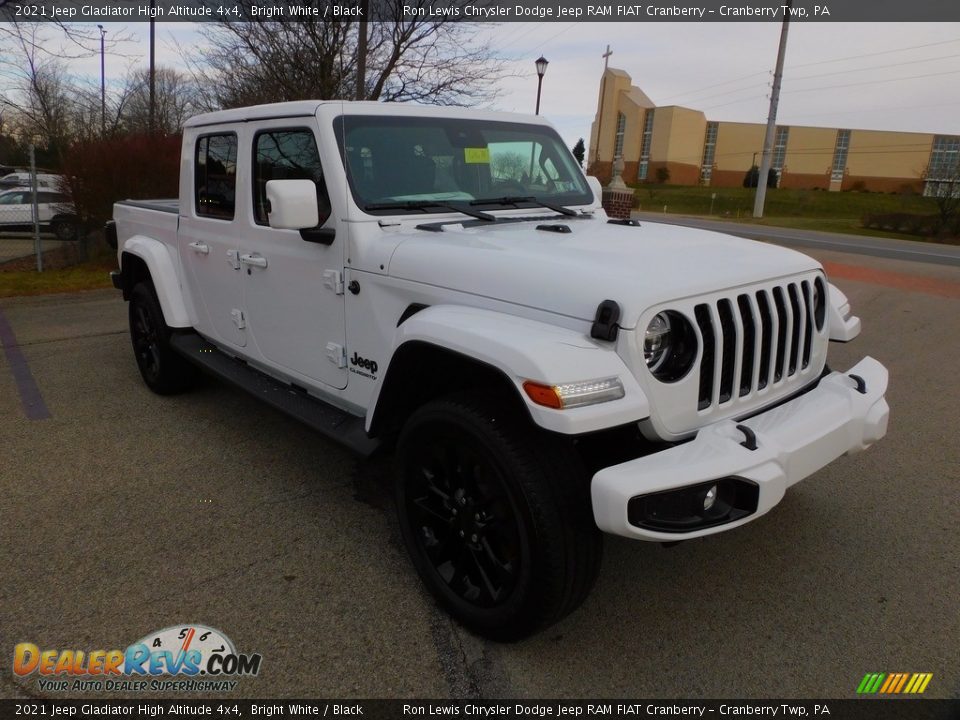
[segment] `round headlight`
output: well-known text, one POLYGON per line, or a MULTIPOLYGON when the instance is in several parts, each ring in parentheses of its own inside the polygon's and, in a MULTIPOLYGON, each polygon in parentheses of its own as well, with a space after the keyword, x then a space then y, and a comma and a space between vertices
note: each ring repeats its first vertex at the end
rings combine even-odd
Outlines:
POLYGON ((646 364, 651 371, 655 371, 663 362, 667 356, 671 341, 671 328, 669 318, 666 313, 659 313, 651 320, 645 332, 643 351, 646 364))
POLYGON ((662 382, 674 382, 683 378, 692 367, 695 359, 697 346, 695 333, 691 324, 685 316, 676 311, 668 310, 655 315, 646 328, 643 341, 643 354, 648 368, 655 377, 662 382))

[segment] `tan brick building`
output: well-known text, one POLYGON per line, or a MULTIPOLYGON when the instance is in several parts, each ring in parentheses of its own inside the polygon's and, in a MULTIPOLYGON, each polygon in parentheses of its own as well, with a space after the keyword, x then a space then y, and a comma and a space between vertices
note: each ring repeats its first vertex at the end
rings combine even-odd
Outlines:
MULTIPOLYGON (((761 159, 765 124, 710 121, 702 111, 678 106, 657 106, 638 88, 632 85, 631 77, 623 70, 608 67, 602 76, 595 119, 591 127, 588 171, 606 181, 610 178, 613 159, 619 155, 624 159, 623 179, 628 183, 657 182, 665 167, 671 184, 725 187, 741 186, 749 169, 761 159)), ((777 171, 779 187, 833 190, 862 189, 883 192, 910 190, 927 194, 941 193, 959 185, 960 137, 920 133, 778 125, 773 150, 772 166, 777 171)))

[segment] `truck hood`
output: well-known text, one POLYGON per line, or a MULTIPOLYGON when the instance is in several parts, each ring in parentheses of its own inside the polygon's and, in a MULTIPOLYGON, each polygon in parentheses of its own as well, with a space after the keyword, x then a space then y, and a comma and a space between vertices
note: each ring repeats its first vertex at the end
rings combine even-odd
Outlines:
POLYGON ((800 273, 821 267, 814 259, 788 249, 705 230, 647 222, 636 228, 610 224, 601 219, 570 219, 558 216, 538 220, 469 226, 446 225, 438 232, 415 229, 394 250, 387 271, 391 277, 442 287, 592 322, 599 302, 609 298, 621 305, 621 328, 634 329, 642 312, 653 305, 800 273), (537 225, 567 225, 569 234, 537 229, 537 225))

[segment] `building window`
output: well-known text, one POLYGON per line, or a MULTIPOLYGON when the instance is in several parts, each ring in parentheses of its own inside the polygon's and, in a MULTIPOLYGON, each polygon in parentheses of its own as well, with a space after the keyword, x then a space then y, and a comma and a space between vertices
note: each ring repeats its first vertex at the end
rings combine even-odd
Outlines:
POLYGON ((618 113, 618 116, 616 130, 614 152, 614 159, 622 157, 626 119, 625 115, 622 113, 618 113))
POLYGON ((645 114, 644 126, 641 145, 641 154, 638 172, 638 180, 646 180, 648 175, 650 153, 654 115, 654 109, 648 109, 645 114))
POLYGON ((776 131, 776 136, 773 150, 772 167, 779 172, 783 169, 789 133, 789 127, 778 127, 776 131))
POLYGON ((832 182, 838 182, 843 180, 846 167, 850 138, 850 130, 838 130, 832 166, 831 179, 832 182))
POLYGON ((936 136, 932 148, 927 170, 925 174, 924 196, 936 197, 957 196, 960 191, 960 136, 936 136))
POLYGON ((701 166, 701 181, 707 184, 710 180, 712 175, 712 167, 714 163, 718 126, 718 122, 708 122, 707 124, 704 144, 704 148, 701 166))

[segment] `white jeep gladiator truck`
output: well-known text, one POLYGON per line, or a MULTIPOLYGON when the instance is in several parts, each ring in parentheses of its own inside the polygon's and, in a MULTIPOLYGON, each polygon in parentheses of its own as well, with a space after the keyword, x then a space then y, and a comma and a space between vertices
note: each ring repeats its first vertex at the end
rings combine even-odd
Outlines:
POLYGON ((589 593, 600 565, 602 532, 666 544, 730 530, 767 514, 791 486, 842 455, 860 452, 884 436, 887 425, 887 370, 869 356, 846 372, 831 372, 826 365, 828 342, 854 339, 861 327, 842 293, 829 283, 819 262, 788 249, 696 229, 609 219, 601 207, 599 182, 586 177, 554 129, 540 117, 392 104, 301 101, 214 112, 192 118, 183 131, 179 200, 118 202, 107 233, 115 233, 120 267, 112 278, 129 304, 130 332, 136 361, 146 385, 162 395, 186 390, 200 368, 223 378, 361 454, 396 452, 395 502, 403 537, 416 570, 438 601, 465 626, 490 637, 515 640, 549 625, 575 609, 589 593))

